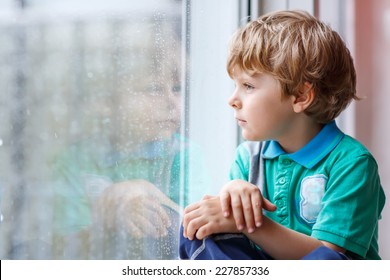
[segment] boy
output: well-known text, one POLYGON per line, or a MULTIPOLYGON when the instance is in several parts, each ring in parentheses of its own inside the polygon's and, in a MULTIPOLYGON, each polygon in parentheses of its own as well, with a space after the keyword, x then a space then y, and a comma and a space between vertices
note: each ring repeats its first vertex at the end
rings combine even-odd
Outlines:
POLYGON ((248 141, 238 147, 236 159, 231 170, 231 181, 223 187, 218 197, 209 196, 185 208, 180 246, 180 258, 189 259, 380 259, 378 251, 378 221, 385 202, 385 197, 379 178, 377 165, 371 154, 358 142, 340 131, 334 120, 346 107, 352 99, 358 99, 356 92, 356 75, 351 55, 339 35, 314 17, 303 11, 281 11, 265 15, 241 29, 233 37, 228 58, 227 71, 237 86, 229 101, 235 112, 235 117, 242 129, 242 135, 248 141))

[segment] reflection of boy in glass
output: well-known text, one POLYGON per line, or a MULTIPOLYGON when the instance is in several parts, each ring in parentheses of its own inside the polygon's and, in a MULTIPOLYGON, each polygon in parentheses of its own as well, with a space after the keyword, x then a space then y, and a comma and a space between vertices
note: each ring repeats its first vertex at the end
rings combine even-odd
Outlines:
MULTIPOLYGON (((180 202, 194 201, 200 198, 196 193, 190 193, 191 190, 204 190, 198 186, 205 182, 199 172, 198 182, 188 182, 182 191, 180 181, 183 162, 188 160, 187 155, 193 148, 177 134, 180 124, 180 76, 179 49, 170 38, 170 44, 140 53, 143 64, 138 61, 139 67, 123 79, 123 83, 118 82, 118 91, 101 102, 97 109, 102 115, 103 128, 102 133, 67 149, 55 164, 56 178, 61 178, 58 188, 56 215, 56 228, 62 235, 75 237, 66 239, 60 249, 65 251, 65 258, 86 257, 101 258, 176 258, 177 238, 176 227, 179 223, 178 216, 180 202), (79 241, 85 243, 80 248, 70 243, 79 241), (196 184, 197 188, 192 188, 191 184, 196 184)), ((194 167, 201 168, 201 164, 197 163, 194 167)))

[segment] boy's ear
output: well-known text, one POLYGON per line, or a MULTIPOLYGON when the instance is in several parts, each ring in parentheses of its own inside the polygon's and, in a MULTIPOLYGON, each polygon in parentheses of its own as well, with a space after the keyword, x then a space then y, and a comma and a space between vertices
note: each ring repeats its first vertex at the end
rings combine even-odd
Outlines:
POLYGON ((293 110, 297 113, 303 112, 310 106, 313 101, 315 96, 315 92, 313 87, 311 83, 307 82, 305 82, 301 87, 299 92, 296 96, 292 96, 292 101, 293 110))

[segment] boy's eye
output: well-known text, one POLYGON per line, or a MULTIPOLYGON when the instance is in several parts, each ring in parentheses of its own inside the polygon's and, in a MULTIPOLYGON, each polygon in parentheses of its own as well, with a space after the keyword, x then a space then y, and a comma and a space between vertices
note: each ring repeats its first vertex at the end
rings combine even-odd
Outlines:
POLYGON ((244 86, 247 91, 252 90, 255 88, 251 85, 246 83, 245 82, 244 86))

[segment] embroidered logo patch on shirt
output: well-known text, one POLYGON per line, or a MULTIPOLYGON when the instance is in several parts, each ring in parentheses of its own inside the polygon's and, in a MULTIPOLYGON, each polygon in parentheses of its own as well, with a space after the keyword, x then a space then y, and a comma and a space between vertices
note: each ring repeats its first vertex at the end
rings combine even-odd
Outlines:
POLYGON ((311 223, 315 222, 321 209, 321 203, 325 192, 326 184, 328 179, 325 175, 319 174, 314 175, 306 177, 302 180, 301 184, 300 193, 301 197, 300 206, 300 215, 306 222, 311 223))

